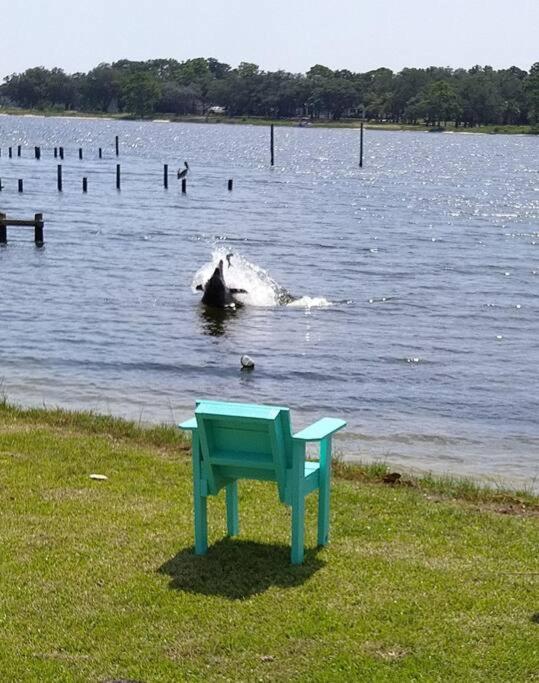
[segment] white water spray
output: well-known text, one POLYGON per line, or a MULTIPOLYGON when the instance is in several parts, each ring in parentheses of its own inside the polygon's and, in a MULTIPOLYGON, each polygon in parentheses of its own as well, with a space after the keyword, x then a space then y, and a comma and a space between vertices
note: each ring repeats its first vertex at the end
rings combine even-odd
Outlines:
POLYGON ((228 287, 240 289, 245 289, 247 293, 235 295, 237 300, 247 305, 261 307, 271 307, 279 305, 285 305, 298 308, 326 307, 332 304, 323 297, 315 297, 305 296, 295 299, 269 275, 267 271, 250 262, 239 254, 235 253, 227 261, 227 251, 221 248, 213 250, 211 261, 203 265, 195 274, 191 286, 193 293, 198 285, 204 285, 212 275, 220 260, 223 260, 224 278, 228 287))

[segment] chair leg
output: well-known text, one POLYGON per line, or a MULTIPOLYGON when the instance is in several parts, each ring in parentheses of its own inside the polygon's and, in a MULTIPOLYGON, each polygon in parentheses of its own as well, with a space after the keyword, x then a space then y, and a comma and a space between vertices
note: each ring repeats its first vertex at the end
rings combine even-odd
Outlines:
POLYGON ((318 545, 321 546, 327 545, 329 538, 329 523, 330 501, 331 460, 331 443, 330 439, 325 439, 321 442, 320 449, 320 479, 318 505, 318 545))
POLYGON ((304 555, 305 502, 304 485, 305 457, 305 446, 304 442, 294 443, 293 450, 292 475, 292 492, 291 499, 292 515, 291 564, 303 564, 304 555))
POLYGON ((239 532, 238 497, 238 490, 237 481, 234 481, 226 485, 226 502, 227 524, 227 531, 229 537, 237 536, 239 532))
POLYGON ((200 447, 198 433, 193 435, 192 453, 194 496, 194 515, 195 537, 195 555, 203 555, 207 553, 208 546, 207 531, 207 497, 203 495, 201 478, 200 457, 200 447))
POLYGON ((302 564, 304 559, 304 552, 305 500, 304 496, 302 494, 298 500, 293 503, 292 508, 292 521, 291 564, 302 564))

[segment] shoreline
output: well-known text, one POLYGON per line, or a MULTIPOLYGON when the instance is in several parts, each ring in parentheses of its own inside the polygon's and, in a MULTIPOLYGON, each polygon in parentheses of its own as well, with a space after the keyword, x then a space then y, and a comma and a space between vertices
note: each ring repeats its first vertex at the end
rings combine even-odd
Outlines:
MULTIPOLYGON (((333 465, 335 476, 346 480, 361 481, 372 483, 386 483, 385 476, 398 471, 399 484, 457 499, 495 503, 504 502, 514 504, 524 502, 539 510, 539 495, 530 487, 520 488, 514 483, 489 480, 487 476, 483 477, 464 474, 453 474, 428 471, 412 465, 406 466, 374 459, 368 462, 357 457, 347 460, 336 446, 333 465)), ((175 442, 185 444, 185 439, 173 424, 136 421, 121 417, 103 414, 89 410, 75 410, 58 407, 33 407, 11 402, 4 397, 0 402, 0 428, 9 418, 23 420, 35 425, 45 425, 69 432, 74 428, 93 433, 103 432, 113 438, 122 435, 130 435, 143 440, 147 438, 161 440, 165 443, 175 442)))
MULTIPOLYGON (((336 121, 328 120, 315 120, 304 126, 300 126, 299 119, 269 119, 249 117, 233 117, 213 115, 211 116, 160 114, 153 117, 140 117, 127 113, 120 113, 116 114, 95 112, 44 110, 31 110, 0 107, 0 116, 39 117, 77 119, 83 119, 163 123, 186 123, 209 124, 244 125, 290 127, 312 129, 361 129, 361 119, 349 119, 336 121)), ((526 135, 539 135, 539 126, 527 126, 492 124, 470 128, 448 126, 440 128, 421 124, 376 123, 366 121, 364 125, 365 130, 399 132, 419 132, 457 134, 526 135)))

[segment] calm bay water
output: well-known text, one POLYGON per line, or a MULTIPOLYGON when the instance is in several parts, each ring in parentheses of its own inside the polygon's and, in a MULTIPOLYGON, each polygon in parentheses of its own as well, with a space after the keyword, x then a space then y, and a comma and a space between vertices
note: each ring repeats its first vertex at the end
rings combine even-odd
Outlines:
POLYGON ((34 248, 31 229, 8 228, 9 246, 0 249, 0 377, 7 399, 25 404, 85 408, 150 421, 178 421, 191 415, 195 398, 210 397, 291 405, 297 428, 324 414, 343 416, 350 425, 336 442, 344 456, 383 460, 421 469, 488 476, 539 487, 539 140, 533 137, 366 132, 365 167, 358 169, 358 130, 276 129, 276 168, 269 169, 269 130, 261 127, 0 117, 1 212, 20 218, 41 210, 45 215, 45 248, 34 248), (269 306, 248 304, 220 321, 206 316, 192 287, 195 273, 221 250, 260 268, 294 295, 330 305, 269 306), (169 162, 171 174, 189 160, 188 194, 182 197, 175 176, 164 191, 161 165, 169 162), (56 162, 51 149, 64 145, 64 193, 56 192, 56 162), (114 135, 121 136, 122 192, 115 190, 114 135), (257 361, 254 373, 240 372, 240 354, 247 353, 257 361), (8 159, 7 147, 22 144, 22 158, 8 159), (89 194, 81 194, 81 177, 88 176, 89 194), (33 145, 42 145, 42 160, 33 159, 33 145), (24 195, 17 194, 17 178, 24 178, 24 195), (234 192, 226 192, 227 178, 234 178, 234 192), (104 159, 97 159, 97 147, 104 147, 104 159), (78 160, 78 147, 84 147, 84 160, 78 160))

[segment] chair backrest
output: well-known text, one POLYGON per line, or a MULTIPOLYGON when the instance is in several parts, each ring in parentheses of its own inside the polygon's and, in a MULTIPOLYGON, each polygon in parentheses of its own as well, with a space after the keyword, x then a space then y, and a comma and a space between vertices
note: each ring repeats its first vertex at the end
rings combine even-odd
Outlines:
POLYGON ((202 470, 208 483, 209 493, 214 494, 231 480, 243 478, 277 481, 280 498, 284 501, 287 473, 291 466, 292 442, 289 409, 283 407, 253 404, 245 404, 211 401, 199 401, 195 411, 202 458, 202 470))

